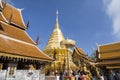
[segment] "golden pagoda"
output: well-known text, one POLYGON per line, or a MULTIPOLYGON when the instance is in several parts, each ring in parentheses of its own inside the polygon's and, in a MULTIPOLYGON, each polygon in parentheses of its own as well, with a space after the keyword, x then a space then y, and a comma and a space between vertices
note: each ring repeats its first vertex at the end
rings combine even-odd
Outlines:
POLYGON ((63 35, 59 27, 58 18, 58 10, 56 13, 56 23, 53 31, 51 35, 45 48, 44 47, 44 51, 48 50, 51 49, 49 50, 56 48, 64 48, 62 47, 61 47, 60 42, 63 40, 65 40, 63 35))
MULTIPOLYGON (((59 27, 61 26, 59 26, 58 17, 58 10, 56 13, 56 21, 54 29, 48 41, 48 42, 43 51, 48 55, 56 60, 53 62, 53 63, 46 66, 46 73, 48 70, 52 73, 50 74, 54 74, 55 70, 58 74, 59 73, 61 69, 63 72, 66 68, 67 70, 67 63, 66 65, 67 61, 67 49, 65 45, 62 45, 60 44, 62 40, 63 42, 65 39, 59 27)), ((75 66, 73 62, 72 63, 72 58, 71 54, 72 56, 72 52, 69 48, 68 52, 69 54, 68 58, 69 56, 69 62, 71 67, 75 66)))

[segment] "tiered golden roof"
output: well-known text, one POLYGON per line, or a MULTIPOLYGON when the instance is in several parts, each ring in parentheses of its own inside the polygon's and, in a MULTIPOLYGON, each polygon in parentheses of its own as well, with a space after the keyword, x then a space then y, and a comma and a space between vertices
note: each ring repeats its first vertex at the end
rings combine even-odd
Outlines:
POLYGON ((97 53, 96 53, 98 56, 99 61, 97 62, 96 66, 103 66, 107 68, 105 69, 115 69, 120 68, 120 42, 115 42, 117 43, 112 43, 108 44, 100 45, 98 47, 97 53))
POLYGON ((2 2, 0 6, 1 11, 0 14, 0 56, 9 57, 15 58, 19 58, 33 60, 38 60, 42 61, 40 60, 47 61, 53 61, 53 59, 48 56, 40 50, 38 48, 36 45, 36 44, 29 36, 26 32, 25 29, 26 31, 26 27, 25 25, 21 14, 21 10, 14 7, 8 4, 9 3, 2 2))
POLYGON ((8 24, 4 22, 0 21, 0 26, 2 29, 1 31, 0 29, 0 34, 5 34, 3 35, 9 36, 13 38, 27 42, 32 44, 36 44, 35 43, 28 35, 24 30, 18 28, 8 24))
POLYGON ((19 28, 26 29, 26 26, 25 26, 21 13, 22 15, 21 10, 23 9, 18 9, 4 2, 3 1, 3 6, 4 4, 2 11, 2 13, 7 21, 10 21, 10 23, 15 25, 19 27, 19 28))
POLYGON ((76 53, 77 54, 82 58, 85 60, 87 60, 89 63, 89 61, 92 62, 93 62, 85 53, 81 48, 75 47, 73 52, 72 56, 76 53))
POLYGON ((28 57, 33 58, 39 59, 42 60, 40 59, 46 60, 50 60, 52 59, 47 56, 34 45, 25 43, 23 42, 18 41, 11 39, 13 38, 5 37, 5 36, 0 34, 0 43, 1 41, 0 46, 0 50, 1 54, 0 52, 1 56, 3 55, 4 57, 4 54, 11 54, 11 57, 13 55, 26 57, 30 58, 28 57))
POLYGON ((120 43, 119 42, 117 43, 108 44, 104 45, 100 45, 98 50, 99 54, 99 58, 102 59, 111 59, 120 58, 120 43))
POLYGON ((45 50, 57 48, 61 48, 60 42, 63 40, 65 40, 63 35, 59 27, 58 18, 58 12, 55 14, 57 15, 56 22, 54 29, 51 35, 45 48, 43 49, 45 50))

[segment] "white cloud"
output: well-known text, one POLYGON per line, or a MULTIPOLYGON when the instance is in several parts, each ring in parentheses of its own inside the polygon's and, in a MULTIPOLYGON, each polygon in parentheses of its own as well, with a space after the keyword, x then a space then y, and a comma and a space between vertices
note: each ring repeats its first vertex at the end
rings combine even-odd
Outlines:
POLYGON ((104 3, 106 7, 106 11, 108 15, 109 15, 112 20, 113 24, 113 35, 115 35, 119 40, 120 38, 120 0, 103 0, 104 3))

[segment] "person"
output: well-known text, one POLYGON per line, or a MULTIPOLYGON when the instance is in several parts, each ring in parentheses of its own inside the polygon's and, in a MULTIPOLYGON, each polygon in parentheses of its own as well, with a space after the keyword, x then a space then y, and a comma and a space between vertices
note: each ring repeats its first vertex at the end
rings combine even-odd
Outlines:
POLYGON ((69 75, 67 73, 67 70, 65 70, 63 75, 65 76, 69 75))
POLYGON ((59 74, 58 73, 58 70, 55 70, 55 75, 59 74))
POLYGON ((86 73, 83 71, 81 71, 80 74, 80 79, 83 80, 87 80, 86 77, 86 73))
POLYGON ((77 73, 78 74, 80 75, 80 70, 78 70, 77 73))
POLYGON ((104 80, 104 78, 102 74, 99 75, 99 80, 104 80))
POLYGON ((92 80, 96 80, 96 76, 93 74, 92 80))
POLYGON ((75 76, 76 74, 74 70, 72 72, 72 76, 75 76))
POLYGON ((60 71, 60 80, 63 80, 63 73, 64 72, 60 71))
POLYGON ((78 80, 80 80, 80 70, 76 69, 75 79, 78 80))
POLYGON ((109 75, 108 80, 118 80, 115 78, 115 74, 113 70, 108 71, 110 72, 109 75))
POLYGON ((116 77, 117 80, 120 80, 120 69, 119 71, 115 71, 116 77))
POLYGON ((50 70, 48 70, 46 74, 46 76, 49 76, 50 74, 50 70))
POLYGON ((79 74, 76 74, 75 76, 76 80, 80 80, 80 78, 79 74))

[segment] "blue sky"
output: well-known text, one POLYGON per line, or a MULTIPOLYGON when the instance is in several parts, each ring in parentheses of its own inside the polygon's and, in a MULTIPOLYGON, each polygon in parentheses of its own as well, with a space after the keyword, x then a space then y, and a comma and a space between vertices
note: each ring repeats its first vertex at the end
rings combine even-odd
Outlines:
POLYGON ((104 44, 115 42, 118 42, 120 39, 120 15, 117 13, 120 13, 120 9, 118 8, 120 4, 120 0, 9 0, 8 2, 18 8, 22 8, 24 9, 22 12, 25 23, 27 23, 28 19, 30 22, 30 26, 28 30, 27 29, 28 34, 32 37, 33 40, 36 40, 36 36, 40 35, 40 41, 41 43, 37 46, 41 49, 43 49, 45 46, 46 45, 51 33, 52 33, 55 24, 56 16, 56 11, 58 8, 59 14, 59 22, 60 28, 63 33, 65 38, 67 38, 67 37, 76 41, 76 45, 84 50, 86 54, 90 55, 94 52, 93 48, 97 48, 96 45, 97 42, 99 45, 104 44))

